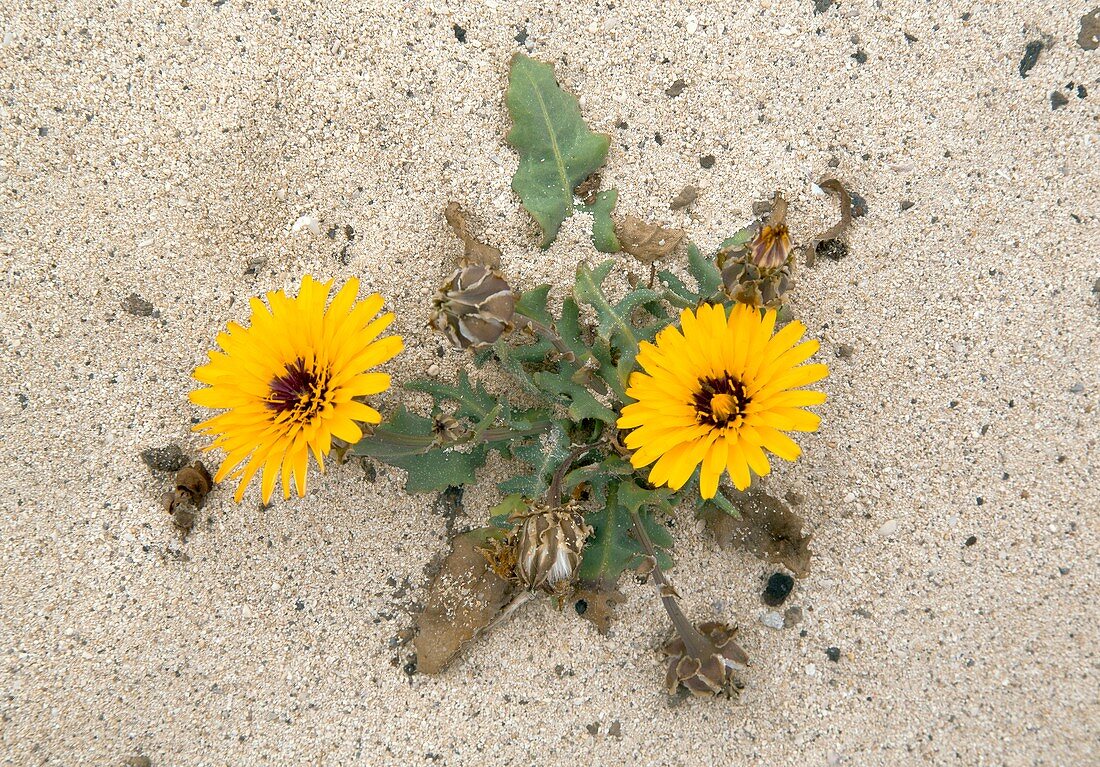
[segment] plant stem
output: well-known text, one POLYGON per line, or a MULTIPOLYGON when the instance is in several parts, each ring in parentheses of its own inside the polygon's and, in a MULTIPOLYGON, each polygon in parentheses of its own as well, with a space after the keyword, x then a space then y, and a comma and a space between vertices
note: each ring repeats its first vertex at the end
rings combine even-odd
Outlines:
POLYGON ((663 592, 674 590, 657 562, 656 550, 643 525, 638 510, 631 510, 631 516, 635 534, 647 555, 654 559, 654 567, 651 573, 657 593, 677 632, 683 641, 688 654, 699 659, 707 657, 714 652, 713 647, 699 632, 680 610, 675 597, 663 592))
POLYGON ((545 499, 548 504, 555 506, 561 506, 561 493, 560 488, 563 478, 577 458, 589 450, 596 446, 593 444, 585 444, 573 449, 556 469, 551 482, 546 493, 545 499))
POLYGON ((544 325, 536 320, 525 315, 522 315, 527 324, 540 335, 550 342, 561 355, 570 361, 574 361, 575 357, 574 353, 565 344, 559 335, 552 329, 544 325))

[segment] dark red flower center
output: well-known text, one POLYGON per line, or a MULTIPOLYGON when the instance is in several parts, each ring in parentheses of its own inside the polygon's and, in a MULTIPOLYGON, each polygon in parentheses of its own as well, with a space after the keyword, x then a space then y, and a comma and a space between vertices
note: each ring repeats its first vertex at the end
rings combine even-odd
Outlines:
POLYGON ((702 424, 709 424, 716 427, 725 427, 743 416, 749 400, 742 382, 728 374, 720 378, 707 377, 700 380, 700 389, 693 396, 693 404, 695 408, 697 421, 702 424))
POLYGON ((286 366, 284 373, 273 378, 269 385, 270 392, 266 401, 266 406, 277 414, 289 413, 292 417, 299 418, 312 416, 324 403, 327 397, 328 382, 329 376, 327 371, 318 369, 316 365, 308 364, 301 358, 286 366))

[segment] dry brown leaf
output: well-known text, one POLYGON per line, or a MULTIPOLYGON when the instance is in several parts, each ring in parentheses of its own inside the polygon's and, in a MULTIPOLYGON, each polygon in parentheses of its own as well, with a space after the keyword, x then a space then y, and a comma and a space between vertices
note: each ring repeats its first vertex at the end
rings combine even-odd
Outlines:
POLYGON ((574 194, 583 200, 586 205, 590 206, 594 204, 602 182, 602 178, 600 173, 597 171, 591 174, 574 189, 574 194))
POLYGON ((202 508, 207 495, 213 487, 213 482, 210 474, 201 461, 196 461, 190 466, 184 466, 175 475, 175 491, 163 494, 162 501, 176 528, 185 536, 195 524, 198 516, 198 510, 202 508))
POLYGON ((721 546, 741 548, 766 561, 785 565, 798 579, 809 575, 811 555, 808 545, 813 536, 802 534, 803 520, 780 500, 761 491, 749 491, 731 499, 740 511, 741 517, 735 517, 710 504, 704 507, 700 515, 721 546))
POLYGON ((840 204, 840 222, 814 237, 806 248, 806 266, 813 266, 819 246, 843 236, 852 221, 852 202, 849 193, 840 181, 834 178, 829 178, 817 182, 820 188, 837 196, 840 204))
POLYGON ((511 597, 513 589, 511 584, 494 573, 479 548, 485 545, 495 528, 483 528, 459 535, 452 541, 452 551, 442 562, 440 569, 429 585, 424 608, 417 618, 417 635, 414 641, 418 670, 425 673, 438 673, 457 655, 462 646, 490 624, 511 597))
POLYGON ((698 188, 692 185, 686 185, 677 195, 670 204, 670 210, 679 210, 685 208, 693 203, 697 199, 699 192, 698 188))
POLYGON ((686 235, 683 230, 665 228, 659 225, 648 223, 629 215, 615 221, 615 232, 624 252, 628 253, 643 263, 649 264, 672 253, 680 244, 686 235))
POLYGON ((494 247, 484 244, 470 232, 465 213, 457 202, 451 201, 446 207, 444 212, 446 220, 458 238, 464 243, 464 261, 495 268, 500 266, 501 251, 494 247))
POLYGON ((1077 42, 1080 47, 1085 50, 1096 50, 1100 45, 1100 6, 1082 16, 1080 20, 1080 27, 1077 42))
POLYGON ((625 602, 627 597, 613 585, 608 587, 603 584, 590 582, 583 582, 578 584, 577 589, 574 593, 575 604, 581 617, 593 623, 600 634, 608 634, 614 606, 625 602), (583 612, 579 605, 583 603, 583 612))

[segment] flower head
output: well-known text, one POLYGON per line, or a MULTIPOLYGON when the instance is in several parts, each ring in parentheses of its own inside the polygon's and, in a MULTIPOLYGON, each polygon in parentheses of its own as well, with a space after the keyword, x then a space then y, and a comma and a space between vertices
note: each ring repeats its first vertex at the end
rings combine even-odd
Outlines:
POLYGON ((584 522, 583 516, 576 507, 549 508, 539 503, 524 512, 513 515, 511 519, 519 522, 516 544, 516 574, 520 582, 530 590, 542 590, 552 594, 560 595, 569 593, 587 539, 594 530, 584 522))
POLYGON ((221 448, 227 454, 214 479, 217 483, 227 478, 240 480, 234 498, 240 502, 249 483, 261 471, 261 497, 266 504, 280 479, 284 497, 289 499, 292 475, 299 496, 304 495, 310 451, 321 468, 335 438, 351 444, 363 436, 358 423, 380 423, 380 414, 360 399, 389 388, 390 375, 369 370, 399 354, 404 344, 399 336, 378 337, 394 318, 390 312, 373 319, 382 307, 382 298, 374 293, 357 304, 358 280, 351 278, 328 303, 332 282, 320 283, 306 274, 295 299, 279 290, 267 293, 268 305, 256 297, 251 300, 252 314, 248 328, 232 322, 216 341, 222 350, 209 352, 209 363, 194 370, 194 378, 208 386, 192 391, 189 398, 196 404, 225 411, 193 428, 215 438, 207 449, 221 448))
POLYGON ((806 328, 795 320, 773 334, 777 313, 739 304, 728 312, 722 305, 702 305, 697 311, 683 310, 680 329, 671 326, 659 332, 654 343, 642 342, 637 361, 644 370, 632 373, 627 395, 637 401, 624 406, 617 426, 633 430, 625 437, 625 445, 634 451, 630 461, 636 469, 653 464, 648 481, 680 490, 701 464, 700 488, 703 498, 714 497, 722 472, 727 472, 738 490, 749 487, 752 471, 763 477, 771 470, 765 450, 790 461, 798 457, 801 448, 783 432, 817 430, 821 418, 801 408, 825 401, 824 393, 797 389, 827 376, 825 364, 800 365, 820 348, 816 340, 797 344, 806 328))
POLYGON ((476 263, 469 263, 458 268, 435 296, 430 321, 430 326, 447 336, 456 349, 479 348, 490 345, 511 328, 514 315, 515 297, 506 281, 494 268, 476 263))

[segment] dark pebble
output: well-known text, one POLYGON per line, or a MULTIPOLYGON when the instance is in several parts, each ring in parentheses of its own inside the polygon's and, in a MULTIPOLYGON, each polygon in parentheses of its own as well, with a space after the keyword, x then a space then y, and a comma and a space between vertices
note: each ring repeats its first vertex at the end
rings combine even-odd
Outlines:
POLYGON ((658 132, 654 132, 654 140, 657 145, 663 145, 663 136, 658 132))
POLYGON ((1076 90, 1076 94, 1079 99, 1084 99, 1087 95, 1087 88, 1083 85, 1078 85, 1076 90))
POLYGON ((1093 285, 1092 290, 1092 294, 1100 294, 1100 278, 1097 278, 1093 285))
POLYGON ((610 726, 608 730, 608 734, 610 737, 621 738, 621 721, 615 720, 610 726))
POLYGON ((304 611, 305 605, 302 600, 296 600, 295 605, 295 609, 298 611, 304 611))
POLYGON ((588 606, 586 600, 582 599, 576 601, 574 605, 575 610, 578 615, 584 615, 587 610, 588 606))
POLYGON ((183 468, 187 463, 187 459, 178 444, 172 443, 160 448, 150 448, 142 451, 139 456, 149 468, 156 471, 175 472, 183 468))
POLYGON ((1056 110, 1064 107, 1068 103, 1068 99, 1064 94, 1059 91, 1052 91, 1050 97, 1051 110, 1056 110))
POLYGON ((854 348, 850 345, 842 343, 838 345, 836 352, 836 357, 843 359, 847 359, 852 357, 854 353, 854 348))
POLYGON ((669 98, 674 98, 680 95, 686 87, 686 82, 682 79, 677 79, 664 91, 669 98))
POLYGON ((461 43, 466 43, 466 30, 457 24, 453 24, 453 30, 456 40, 461 43))
POLYGON ((1026 78, 1029 72, 1037 63, 1040 53, 1044 47, 1042 41, 1032 41, 1027 44, 1024 54, 1019 65, 1019 73, 1022 78, 1026 78))
POLYGON ((900 210, 904 212, 905 211, 911 209, 916 204, 910 200, 902 200, 899 205, 900 210))
POLYGON ((136 316, 151 316, 154 311, 153 304, 136 293, 131 293, 128 297, 121 302, 122 307, 126 312, 136 316))
POLYGON ((699 157, 699 161, 700 165, 703 169, 710 169, 715 165, 716 159, 714 155, 707 155, 699 157))
POLYGON ((794 579, 790 576, 784 573, 777 572, 770 576, 764 591, 762 595, 762 599, 765 604, 773 607, 781 605, 787 598, 793 589, 794 583, 794 579))
POLYGON ((966 546, 972 546, 976 544, 977 540, 976 536, 970 535, 963 544, 966 546))
POLYGON ((586 726, 586 729, 590 735, 594 737, 598 735, 599 729, 599 722, 594 722, 586 726))
POLYGON ((839 661, 841 652, 838 647, 833 646, 825 649, 825 653, 829 660, 835 663, 839 661))
POLYGON ((48 134, 48 128, 44 127, 39 127, 38 130, 38 135, 41 137, 46 137, 48 134))
POLYGON ((976 498, 976 506, 980 506, 984 505, 984 498, 980 496, 976 498))
POLYGON ((528 36, 527 29, 520 27, 514 37, 514 40, 521 45, 525 43, 528 36))
POLYGON ((852 58, 859 64, 864 64, 868 59, 866 52, 861 49, 857 49, 857 51, 852 54, 852 58))
POLYGON ((818 15, 822 14, 834 5, 834 0, 813 0, 814 4, 814 13, 818 15))
POLYGON ((860 195, 854 192, 850 192, 852 218, 860 218, 868 214, 868 206, 866 200, 860 195))

